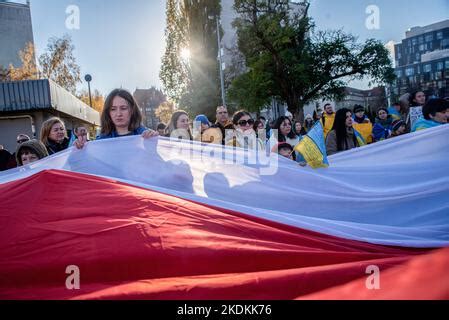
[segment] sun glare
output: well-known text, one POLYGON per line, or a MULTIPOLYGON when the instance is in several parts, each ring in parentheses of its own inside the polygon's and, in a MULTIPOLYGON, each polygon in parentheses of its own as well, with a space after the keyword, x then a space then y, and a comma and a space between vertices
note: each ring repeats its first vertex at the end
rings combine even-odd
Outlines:
POLYGON ((186 48, 183 48, 180 53, 181 58, 184 60, 189 60, 191 55, 190 50, 186 48))

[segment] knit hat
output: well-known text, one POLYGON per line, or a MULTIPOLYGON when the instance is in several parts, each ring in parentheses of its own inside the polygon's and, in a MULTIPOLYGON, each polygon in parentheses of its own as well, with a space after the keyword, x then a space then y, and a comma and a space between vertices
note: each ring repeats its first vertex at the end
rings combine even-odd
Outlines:
POLYGON ((363 106, 359 105, 355 105, 353 110, 354 114, 361 111, 365 111, 365 108, 363 106))
POLYGON ((401 126, 405 126, 405 122, 402 120, 399 119, 392 122, 392 131, 397 131, 401 126))
POLYGON ((23 150, 24 149, 30 149, 32 153, 36 154, 40 160, 41 159, 46 157, 49 155, 47 150, 45 146, 42 142, 39 141, 34 139, 35 140, 30 140, 21 144, 17 147, 16 154, 16 160, 20 167, 22 164, 21 154, 23 150))
POLYGON ((194 121, 195 122, 201 122, 201 124, 209 125, 210 127, 210 122, 206 116, 202 114, 197 116, 196 117, 194 121))
POLYGON ((389 114, 387 109, 384 107, 382 107, 378 109, 377 112, 377 116, 379 113, 379 111, 383 110, 384 111, 388 114, 389 114))

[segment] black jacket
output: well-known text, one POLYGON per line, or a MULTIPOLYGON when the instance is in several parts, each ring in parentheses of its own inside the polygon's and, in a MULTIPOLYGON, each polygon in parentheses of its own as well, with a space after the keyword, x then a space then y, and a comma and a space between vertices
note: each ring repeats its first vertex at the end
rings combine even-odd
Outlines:
POLYGON ((222 125, 218 122, 216 122, 213 126, 212 124, 212 128, 219 128, 221 130, 222 134, 222 145, 225 145, 225 131, 228 130, 234 130, 234 126, 233 126, 232 122, 228 121, 225 126, 222 125))
POLYGON ((46 146, 47 150, 50 156, 66 149, 69 147, 69 139, 67 138, 63 138, 65 139, 61 142, 63 143, 57 143, 53 141, 49 140, 48 146, 47 144, 46 146))

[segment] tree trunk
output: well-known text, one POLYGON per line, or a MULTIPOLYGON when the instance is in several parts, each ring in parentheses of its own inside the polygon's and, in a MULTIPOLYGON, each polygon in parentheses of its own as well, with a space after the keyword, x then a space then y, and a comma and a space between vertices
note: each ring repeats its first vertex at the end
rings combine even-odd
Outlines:
POLYGON ((304 122, 304 118, 303 109, 304 105, 298 94, 291 94, 287 97, 287 101, 288 110, 294 115, 294 119, 301 122, 302 123, 304 122))

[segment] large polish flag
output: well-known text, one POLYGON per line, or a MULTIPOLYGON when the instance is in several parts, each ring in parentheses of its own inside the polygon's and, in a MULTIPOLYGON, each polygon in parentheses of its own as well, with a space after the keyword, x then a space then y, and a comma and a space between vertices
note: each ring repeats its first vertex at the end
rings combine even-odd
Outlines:
POLYGON ((139 136, 91 142, 83 151, 71 149, 25 167, 0 173, 0 299, 367 299, 449 299, 449 126, 441 126, 338 154, 329 158, 330 167, 314 170, 273 155, 247 153, 240 149, 160 138, 144 140, 139 136))

